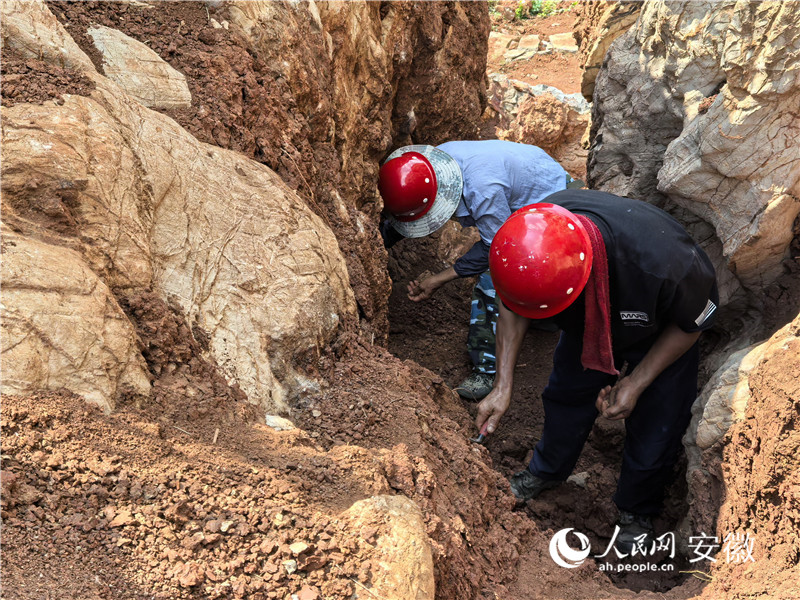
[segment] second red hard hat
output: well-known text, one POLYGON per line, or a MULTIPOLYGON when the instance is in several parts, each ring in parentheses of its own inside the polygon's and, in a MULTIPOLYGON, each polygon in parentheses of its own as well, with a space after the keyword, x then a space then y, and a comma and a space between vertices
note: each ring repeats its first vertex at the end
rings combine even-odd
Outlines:
POLYGON ((558 205, 539 203, 527 206, 517 211, 500 227, 491 244, 489 263, 491 276, 498 295, 509 309, 527 318, 540 319, 547 318, 559 313, 569 306, 581 293, 590 275, 593 256, 589 235, 574 214, 558 205))

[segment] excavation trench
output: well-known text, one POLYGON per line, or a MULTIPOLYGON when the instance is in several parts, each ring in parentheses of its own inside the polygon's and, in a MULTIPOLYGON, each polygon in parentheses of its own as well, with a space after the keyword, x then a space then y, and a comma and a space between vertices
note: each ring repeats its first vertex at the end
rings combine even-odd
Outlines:
MULTIPOLYGON (((530 330, 519 360, 513 406, 484 449, 469 445, 475 408, 451 391, 470 371, 466 342, 472 280, 455 280, 424 304, 406 299, 405 284, 423 271, 441 271, 472 244, 450 222, 442 234, 402 242, 389 252, 388 271, 376 226, 380 208, 375 189, 378 161, 389 149, 414 141, 434 143, 476 137, 479 101, 452 104, 444 78, 429 82, 430 45, 448 27, 452 64, 455 79, 483 78, 483 54, 471 60, 461 33, 489 28, 478 4, 383 3, 359 13, 365 31, 412 23, 391 38, 397 70, 386 80, 367 81, 371 72, 345 34, 353 23, 328 10, 329 42, 310 12, 271 2, 262 6, 277 13, 255 44, 222 25, 233 19, 225 3, 168 3, 154 10, 145 3, 51 3, 47 6, 100 70, 103 66, 86 30, 96 24, 118 29, 147 45, 186 76, 194 101, 189 109, 161 109, 201 141, 238 152, 271 168, 335 232, 361 316, 343 318, 335 337, 295 357, 293 367, 314 384, 292 396, 288 412, 297 428, 284 430, 264 424, 264 407, 247 403, 239 386, 229 384, 208 352, 208 333, 186 320, 187 307, 156 289, 114 290, 114 298, 132 324, 154 388, 147 398, 122 394, 110 416, 93 409, 80 396, 59 390, 3 399, 3 576, 8 598, 72 597, 125 598, 293 598, 307 588, 325 598, 350 600, 377 583, 381 572, 374 545, 391 523, 353 526, 348 511, 362 500, 392 495, 419 512, 426 547, 430 547, 436 599, 653 598, 680 600, 702 593, 703 583, 682 571, 694 570, 679 554, 668 572, 617 575, 599 572, 599 561, 589 560, 579 569, 559 568, 547 553, 554 532, 570 527, 587 535, 593 549, 607 546, 617 514, 613 501, 624 435, 623 425, 598 419, 575 470, 581 483, 569 482, 516 510, 506 479, 526 465, 544 424, 540 395, 549 375, 557 334, 530 330), (337 79, 373 90, 363 105, 335 93, 337 79), (414 70, 401 61, 423 39, 414 70), (418 107, 428 87, 444 90, 418 107), (294 55, 293 69, 278 61, 294 55), (388 349, 383 346, 388 315, 388 349)), ((789 357, 770 374, 754 378, 753 397, 775 412, 738 429, 730 471, 712 483, 733 498, 740 489, 773 489, 760 506, 741 494, 719 518, 727 526, 761 519, 790 533, 771 536, 776 545, 786 542, 774 580, 798 562, 791 546, 796 523, 780 511, 796 493, 772 480, 774 462, 791 475, 796 446, 782 440, 794 431, 791 402, 780 403, 798 376, 789 357)), ((30 221, 71 250, 82 231, 72 214, 78 193, 61 185, 36 184, 5 192, 4 220, 22 231, 30 221)), ((16 105, 93 94, 78 73, 4 53, 3 111, 16 105)), ((785 279, 766 292, 763 339, 796 314, 797 266, 793 261, 785 279)), ((674 531, 687 512, 685 462, 679 463, 657 531, 674 531)), ((714 502, 691 509, 712 524, 720 508, 714 502)), ((742 586, 745 595, 772 577, 764 560, 762 577, 742 586)), ((716 571, 719 586, 745 582, 745 577, 716 571)), ((477 137, 496 137, 496 124, 484 122, 477 137)), ((536 60, 563 65, 566 59, 543 54, 536 60)))
MULTIPOLYGON (((447 266, 436 255, 440 235, 428 240, 405 240, 393 248, 390 255, 390 273, 394 282, 390 305, 390 351, 401 359, 413 360, 437 374, 453 389, 470 373, 472 367, 466 347, 473 279, 457 280, 439 290, 428 302, 416 303, 409 300, 405 291, 408 281, 424 271, 436 272, 447 266)), ((555 531, 571 527, 587 535, 593 549, 608 547, 617 517, 617 510, 611 499, 616 488, 624 439, 624 422, 598 418, 573 473, 578 481, 570 481, 517 509, 535 524, 541 536, 549 541, 555 531)), ((560 335, 531 328, 527 333, 516 368, 513 400, 497 431, 486 442, 492 466, 505 479, 527 466, 542 430, 544 418, 541 393, 547 382, 552 365, 552 355, 560 335)), ((676 546, 676 558, 663 560, 658 565, 671 570, 655 574, 631 572, 609 573, 610 585, 634 591, 664 592, 686 582, 691 576, 680 572, 691 570, 691 566, 676 546)), ((675 477, 667 492, 664 511, 654 524, 658 534, 674 531, 687 510, 686 461, 682 455, 675 469, 675 477)), ((523 594, 539 589, 541 582, 536 575, 549 559, 534 551, 522 555, 519 566, 519 579, 513 591, 523 594)), ((458 399, 472 419, 476 413, 476 404, 458 399)), ((674 597, 688 597, 698 592, 693 584, 685 592, 674 597)), ((569 578, 569 570, 562 569, 561 577, 569 578)), ((621 562, 611 560, 615 566, 621 562)))

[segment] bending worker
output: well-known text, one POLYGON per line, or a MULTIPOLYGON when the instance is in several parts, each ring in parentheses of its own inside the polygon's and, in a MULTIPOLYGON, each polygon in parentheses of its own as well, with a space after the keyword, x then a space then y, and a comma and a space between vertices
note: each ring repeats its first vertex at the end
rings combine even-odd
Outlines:
POLYGON ((514 211, 565 188, 570 178, 559 164, 538 147, 499 140, 449 142, 436 147, 424 145, 405 146, 393 152, 381 167, 379 189, 389 216, 382 229, 387 248, 403 237, 423 237, 435 232, 454 215, 463 227, 476 226, 481 238, 450 267, 440 272, 409 284, 407 293, 412 301, 421 301, 430 297, 439 287, 459 277, 480 276, 474 290, 467 346, 474 366, 473 373, 457 387, 463 397, 474 400, 482 399, 492 388, 496 369, 494 351, 497 310, 494 290, 488 272, 489 247, 497 230, 514 211))
POLYGON ((651 517, 660 512, 664 491, 670 479, 697 392, 698 337, 712 325, 718 301, 715 273, 709 258, 673 217, 648 203, 590 190, 566 190, 547 197, 544 202, 518 211, 500 228, 491 247, 490 270, 501 303, 497 332, 498 371, 493 391, 478 405, 476 425, 492 433, 511 402, 514 368, 529 319, 552 317, 563 330, 553 358, 553 370, 543 394, 545 417, 543 432, 528 468, 511 477, 511 490, 520 501, 528 501, 565 480, 572 471, 597 416, 625 420, 626 433, 621 471, 614 500, 620 512, 617 547, 629 550, 639 536, 652 534, 651 517), (628 371, 619 376, 625 361, 628 371))

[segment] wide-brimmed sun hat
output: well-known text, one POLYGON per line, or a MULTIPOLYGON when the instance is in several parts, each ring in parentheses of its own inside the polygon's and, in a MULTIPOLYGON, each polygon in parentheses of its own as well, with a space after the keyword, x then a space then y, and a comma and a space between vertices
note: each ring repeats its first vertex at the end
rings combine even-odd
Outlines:
POLYGON ((392 227, 405 237, 415 238, 427 236, 442 227, 453 215, 462 196, 463 178, 459 165, 449 154, 430 145, 408 145, 400 148, 391 153, 380 169, 379 187, 392 227))

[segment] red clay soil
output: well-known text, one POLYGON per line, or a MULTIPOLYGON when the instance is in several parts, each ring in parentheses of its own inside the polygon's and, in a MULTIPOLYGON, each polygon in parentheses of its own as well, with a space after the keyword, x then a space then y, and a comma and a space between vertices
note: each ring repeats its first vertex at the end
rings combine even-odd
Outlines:
POLYGON ((743 538, 746 532, 752 540, 752 560, 747 560, 745 554, 736 555, 736 544, 723 550, 711 589, 712 597, 724 597, 733 600, 751 598, 800 599, 800 455, 797 450, 800 445, 800 368, 796 359, 800 354, 800 329, 796 321, 783 351, 763 363, 750 374, 749 383, 752 394, 743 420, 732 427, 726 437, 728 442, 723 455, 722 469, 730 492, 719 510, 717 533, 722 544, 726 535, 743 538), (730 560, 729 551, 737 560, 730 560))
POLYGON ((68 94, 88 96, 95 87, 93 82, 83 75, 73 70, 56 67, 35 59, 23 59, 4 44, 0 61, 0 92, 2 96, 2 106, 9 107, 22 102, 41 104, 50 100, 63 103, 62 95, 68 94))
POLYGON ((4 597, 196 598, 221 597, 284 598, 308 586, 326 598, 349 599, 360 585, 369 585, 369 551, 380 532, 348 531, 337 516, 357 500, 377 494, 405 494, 421 507, 433 548, 438 598, 490 597, 494 589, 513 579, 518 557, 535 526, 512 511, 513 501, 502 479, 487 467, 488 454, 468 444, 469 418, 437 375, 346 336, 319 361, 320 372, 328 372, 330 388, 310 399, 296 418, 302 429, 279 433, 257 422, 252 406, 226 398, 188 393, 197 382, 187 373, 188 384, 161 385, 160 398, 124 406, 108 417, 86 406, 83 400, 66 393, 4 398, 3 410, 4 597), (301 540, 310 548, 297 557, 288 546, 301 540), (299 571, 288 574, 283 561, 296 559, 299 571))

